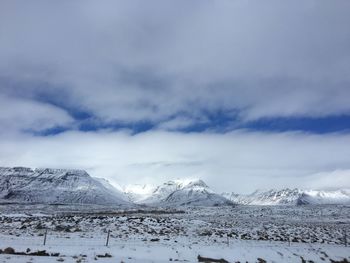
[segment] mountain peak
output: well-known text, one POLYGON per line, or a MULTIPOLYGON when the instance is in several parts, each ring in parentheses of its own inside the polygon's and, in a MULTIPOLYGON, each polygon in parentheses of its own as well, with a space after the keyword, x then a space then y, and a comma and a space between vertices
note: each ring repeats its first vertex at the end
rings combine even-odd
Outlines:
POLYGON ((77 169, 69 169, 51 168, 36 168, 35 171, 37 173, 50 175, 64 175, 62 174, 69 175, 74 175, 88 177, 89 175, 85 170, 77 169))
POLYGON ((179 179, 168 181, 154 188, 152 192, 148 191, 145 195, 140 194, 144 188, 133 187, 135 188, 128 188, 128 190, 135 189, 135 193, 128 193, 129 195, 133 194, 134 197, 139 197, 135 201, 138 203, 152 205, 168 206, 181 205, 200 206, 204 206, 227 205, 232 204, 232 202, 221 196, 213 192, 207 185, 203 180, 197 179, 179 179))
POLYGON ((195 187, 199 187, 208 188, 207 184, 202 180, 200 179, 178 179, 173 181, 180 187, 178 188, 195 187))

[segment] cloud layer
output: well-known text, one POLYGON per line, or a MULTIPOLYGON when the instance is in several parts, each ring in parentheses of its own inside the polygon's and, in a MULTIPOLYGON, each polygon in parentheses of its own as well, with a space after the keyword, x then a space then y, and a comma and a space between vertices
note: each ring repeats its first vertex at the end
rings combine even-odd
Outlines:
POLYGON ((92 175, 107 178, 118 184, 139 183, 157 183, 172 179, 194 177, 203 179, 219 191, 226 191, 249 192, 257 188, 284 187, 322 188, 337 187, 350 187, 350 135, 312 135, 300 133, 249 133, 242 131, 224 134, 194 133, 187 134, 170 132, 153 131, 131 136, 128 132, 111 132, 105 131, 88 133, 78 132, 68 132, 60 135, 45 137, 39 137, 17 136, 0 140, 0 157, 2 164, 10 166, 19 165, 35 167, 66 167, 87 169, 92 175))
POLYGON ((122 121, 127 122, 142 121, 167 122, 185 117, 188 123, 195 122, 203 112, 222 110, 228 112, 244 121, 268 117, 282 117, 299 116, 316 117, 350 113, 349 96, 350 41, 348 12, 350 5, 349 1, 339 1, 335 4, 328 1, 273 1, 263 2, 225 1, 177 1, 172 3, 161 1, 137 2, 121 1, 82 1, 51 3, 36 1, 25 3, 17 1, 2 1, 0 15, 0 69, 1 91, 9 96, 20 96, 38 101, 48 97, 55 104, 88 112, 102 122, 122 121))

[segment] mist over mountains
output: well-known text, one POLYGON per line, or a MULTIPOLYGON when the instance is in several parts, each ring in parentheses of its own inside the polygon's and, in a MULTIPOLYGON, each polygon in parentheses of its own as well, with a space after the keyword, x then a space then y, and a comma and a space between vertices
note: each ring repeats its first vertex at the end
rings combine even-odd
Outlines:
POLYGON ((350 204, 350 189, 344 189, 326 191, 318 190, 284 189, 258 190, 250 194, 244 195, 233 193, 225 193, 219 194, 213 191, 202 179, 188 179, 168 181, 160 185, 128 185, 121 189, 117 189, 105 179, 91 177, 85 170, 57 169, 34 169, 23 167, 8 168, 3 166, 0 170, 0 203, 22 203, 57 204, 92 204, 125 206, 144 205, 154 207, 206 206, 247 205, 333 205, 341 204, 346 205, 350 204))

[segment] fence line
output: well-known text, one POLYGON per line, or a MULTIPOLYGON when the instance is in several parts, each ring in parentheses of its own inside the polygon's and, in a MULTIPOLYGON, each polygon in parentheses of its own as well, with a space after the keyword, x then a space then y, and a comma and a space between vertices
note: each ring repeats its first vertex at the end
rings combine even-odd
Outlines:
MULTIPOLYGON (((44 232, 34 236, 22 236, 0 235, 0 239, 3 246, 7 246, 5 243, 18 245, 55 246, 63 245, 66 246, 79 246, 83 245, 94 246, 118 246, 134 244, 146 243, 151 244, 148 236, 148 241, 142 241, 141 236, 135 237, 122 238, 113 236, 113 232, 109 230, 104 234, 88 233, 94 236, 83 236, 76 233, 67 233, 61 234, 49 231, 46 229, 44 232)), ((190 237, 187 242, 181 242, 181 235, 178 241, 176 237, 168 242, 162 244, 190 245, 199 241, 206 241, 207 244, 210 243, 219 245, 234 246, 238 243, 242 242, 259 241, 260 245, 265 241, 265 245, 273 246, 276 244, 284 244, 287 246, 291 246, 300 244, 321 245, 325 245, 320 243, 311 243, 291 242, 291 240, 282 241, 245 239, 233 238, 228 237, 220 238, 216 237, 198 238, 198 237, 191 239, 190 237), (177 242, 172 244, 173 240, 177 242)), ((343 236, 344 246, 348 246, 347 232, 344 228, 343 236)), ((340 244, 324 244, 327 245, 331 245, 340 246, 340 244)))

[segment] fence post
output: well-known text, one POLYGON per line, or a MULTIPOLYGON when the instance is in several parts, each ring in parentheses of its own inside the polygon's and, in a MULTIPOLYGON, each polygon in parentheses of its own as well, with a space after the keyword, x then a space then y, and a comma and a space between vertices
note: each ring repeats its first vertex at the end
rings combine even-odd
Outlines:
POLYGON ((112 231, 108 230, 107 235, 106 243, 105 246, 108 246, 109 245, 109 241, 110 233, 112 231))
POLYGON ((48 230, 46 229, 44 235, 44 239, 43 244, 45 247, 46 243, 47 235, 48 230))
POLYGON ((345 232, 343 232, 344 238, 344 244, 346 248, 348 244, 347 241, 347 233, 346 229, 342 230, 345 232))

